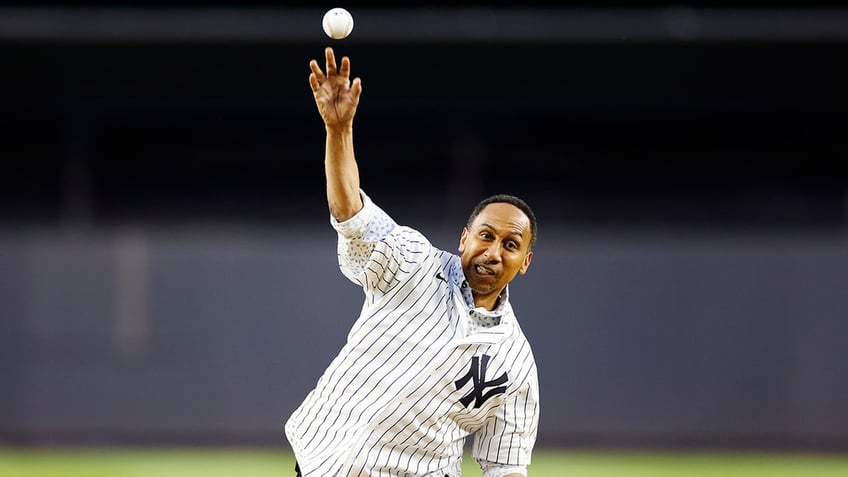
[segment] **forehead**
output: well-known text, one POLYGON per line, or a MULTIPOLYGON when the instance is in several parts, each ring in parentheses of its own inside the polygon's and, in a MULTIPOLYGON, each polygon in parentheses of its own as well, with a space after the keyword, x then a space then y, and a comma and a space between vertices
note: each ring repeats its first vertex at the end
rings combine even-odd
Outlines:
POLYGON ((508 203, 493 203, 487 205, 475 218, 472 224, 473 227, 489 226, 506 231, 518 232, 522 235, 530 235, 530 227, 529 218, 517 207, 508 203))

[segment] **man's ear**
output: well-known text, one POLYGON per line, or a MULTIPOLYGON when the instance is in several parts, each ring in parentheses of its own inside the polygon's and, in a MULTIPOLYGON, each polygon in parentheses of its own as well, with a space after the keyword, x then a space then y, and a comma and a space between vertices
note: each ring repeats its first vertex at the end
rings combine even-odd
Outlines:
POLYGON ((520 274, 524 275, 529 267, 532 260, 533 252, 531 251, 532 252, 528 252, 524 259, 524 262, 519 270, 520 274))
POLYGON ((465 242, 469 233, 467 227, 464 227, 461 236, 459 244, 458 251, 463 254, 465 247, 465 242))

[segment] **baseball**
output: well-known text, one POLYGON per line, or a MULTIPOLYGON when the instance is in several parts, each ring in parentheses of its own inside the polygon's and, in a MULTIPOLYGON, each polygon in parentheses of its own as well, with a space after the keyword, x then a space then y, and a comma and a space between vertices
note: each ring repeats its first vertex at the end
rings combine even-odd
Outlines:
POLYGON ((333 8, 326 12, 323 18, 323 29, 328 36, 333 39, 342 39, 347 37, 352 31, 354 23, 352 15, 348 11, 343 8, 333 8))

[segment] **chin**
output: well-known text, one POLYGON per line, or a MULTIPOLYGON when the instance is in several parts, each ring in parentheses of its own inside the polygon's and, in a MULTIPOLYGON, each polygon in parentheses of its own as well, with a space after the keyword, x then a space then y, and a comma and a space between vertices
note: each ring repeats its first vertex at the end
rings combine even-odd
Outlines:
POLYGON ((472 284, 470 284, 472 292, 477 295, 488 295, 500 292, 496 286, 475 286, 472 284))

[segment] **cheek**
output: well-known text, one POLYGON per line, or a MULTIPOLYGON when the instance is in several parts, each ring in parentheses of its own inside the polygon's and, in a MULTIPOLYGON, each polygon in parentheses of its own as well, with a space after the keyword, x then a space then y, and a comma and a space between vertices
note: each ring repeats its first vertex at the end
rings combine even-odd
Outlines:
POLYGON ((468 239, 461 243, 462 250, 461 248, 461 252, 462 251, 469 254, 473 254, 477 247, 473 239, 468 239))
POLYGON ((515 275, 519 273, 524 269, 525 263, 522 257, 517 257, 510 261, 510 269, 514 271, 515 275))

